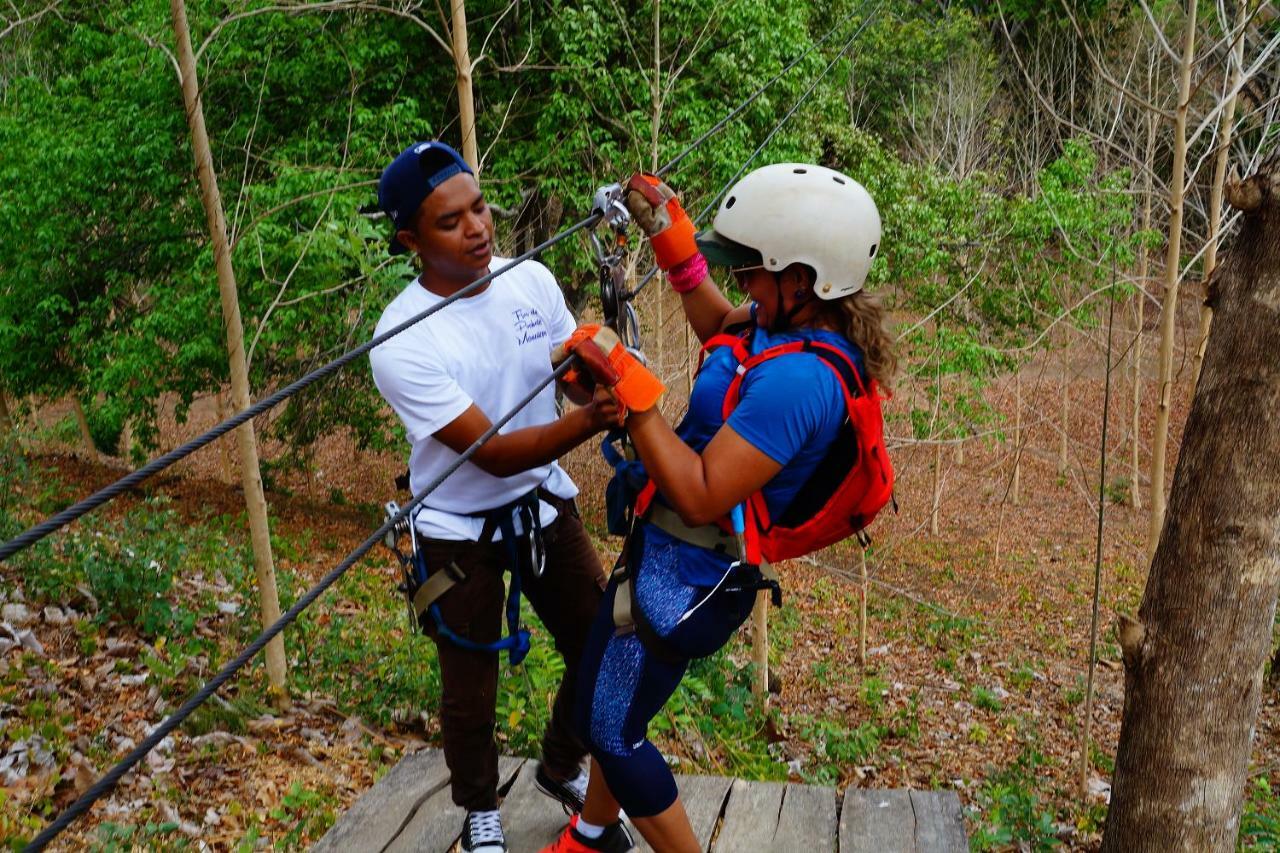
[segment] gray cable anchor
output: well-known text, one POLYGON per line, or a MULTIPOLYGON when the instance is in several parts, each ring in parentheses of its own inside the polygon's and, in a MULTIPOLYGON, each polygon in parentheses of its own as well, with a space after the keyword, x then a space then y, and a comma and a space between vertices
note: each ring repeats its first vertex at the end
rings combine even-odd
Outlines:
POLYGON ((622 343, 635 355, 639 355, 641 344, 639 319, 630 301, 633 295, 626 287, 626 271, 625 267, 627 230, 632 220, 623 200, 623 187, 619 182, 599 188, 593 197, 592 214, 601 216, 601 222, 610 228, 613 236, 611 245, 607 248, 596 231, 589 232, 599 272, 600 292, 605 324, 614 329, 622 343))

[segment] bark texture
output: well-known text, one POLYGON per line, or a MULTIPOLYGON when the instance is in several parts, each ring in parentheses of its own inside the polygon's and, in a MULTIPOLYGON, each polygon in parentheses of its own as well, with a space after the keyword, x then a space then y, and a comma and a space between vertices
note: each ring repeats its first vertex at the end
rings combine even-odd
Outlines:
POLYGON ((1103 844, 1104 851, 1232 851, 1236 847, 1246 777, 1280 581, 1280 419, 1274 415, 1280 408, 1280 160, 1274 159, 1241 186, 1228 186, 1227 198, 1247 212, 1239 235, 1220 267, 1208 294, 1215 317, 1186 427, 1164 525, 1137 620, 1122 619, 1120 634, 1126 670, 1125 701, 1111 806, 1103 844))
MULTIPOLYGON (((243 330, 224 214, 205 123, 184 0, 170 0, 184 101, 204 207, 212 242, 227 341, 234 406, 241 412, 252 404, 243 341, 243 330)), ((250 529, 262 624, 265 629, 279 619, 280 613, 270 538, 268 511, 261 479, 254 426, 250 420, 236 429, 240 456, 241 477, 250 529)), ((266 645, 266 660, 269 681, 278 705, 287 704, 286 665, 282 634, 277 636, 266 645)))

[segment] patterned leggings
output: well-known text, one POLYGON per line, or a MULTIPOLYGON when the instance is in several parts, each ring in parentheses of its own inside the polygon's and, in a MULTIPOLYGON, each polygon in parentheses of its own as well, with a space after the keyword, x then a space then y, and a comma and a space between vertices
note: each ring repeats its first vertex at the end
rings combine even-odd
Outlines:
POLYGON ((578 733, 603 771, 612 793, 630 817, 656 816, 674 803, 678 794, 673 774, 655 746, 647 738, 647 726, 675 691, 692 658, 706 656, 723 646, 750 614, 756 596, 754 590, 733 589, 727 584, 716 589, 687 584, 680 577, 678 566, 680 549, 690 547, 659 537, 648 537, 641 529, 631 547, 632 559, 639 557, 633 606, 640 606, 657 634, 682 656, 678 661, 662 660, 646 647, 634 632, 617 635, 611 613, 618 583, 611 581, 597 614, 581 662, 575 716, 578 733))

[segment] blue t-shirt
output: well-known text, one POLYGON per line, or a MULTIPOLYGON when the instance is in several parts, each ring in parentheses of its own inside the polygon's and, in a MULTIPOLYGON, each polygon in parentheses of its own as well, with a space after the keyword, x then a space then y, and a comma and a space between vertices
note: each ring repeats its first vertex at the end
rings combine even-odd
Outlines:
MULTIPOLYGON (((746 441, 784 467, 762 489, 771 518, 779 518, 827 454, 847 414, 841 386, 833 371, 817 356, 810 353, 792 353, 763 362, 750 370, 742 381, 739 401, 727 424, 746 441)), ((700 453, 725 423, 722 412, 726 392, 736 373, 737 363, 729 347, 718 347, 708 355, 693 386, 688 412, 675 432, 692 448, 700 453)), ((804 329, 775 333, 755 328, 749 349, 753 355, 773 346, 806 339, 838 346, 850 356, 865 383, 866 379, 861 350, 839 333, 819 329, 804 329)), ((728 562, 722 555, 679 542, 681 574, 686 583, 708 586, 720 581, 728 562)), ((669 536, 649 524, 645 534, 666 542, 669 536)))

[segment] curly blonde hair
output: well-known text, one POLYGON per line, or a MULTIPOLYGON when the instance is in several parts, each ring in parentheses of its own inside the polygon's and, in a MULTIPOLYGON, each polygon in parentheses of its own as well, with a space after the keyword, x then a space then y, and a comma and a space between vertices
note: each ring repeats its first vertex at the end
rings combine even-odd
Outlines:
POLYGON ((881 297, 863 290, 827 304, 827 314, 838 330, 862 350, 866 372, 885 391, 890 390, 898 367, 898 356, 896 350, 896 342, 888 312, 881 297))

